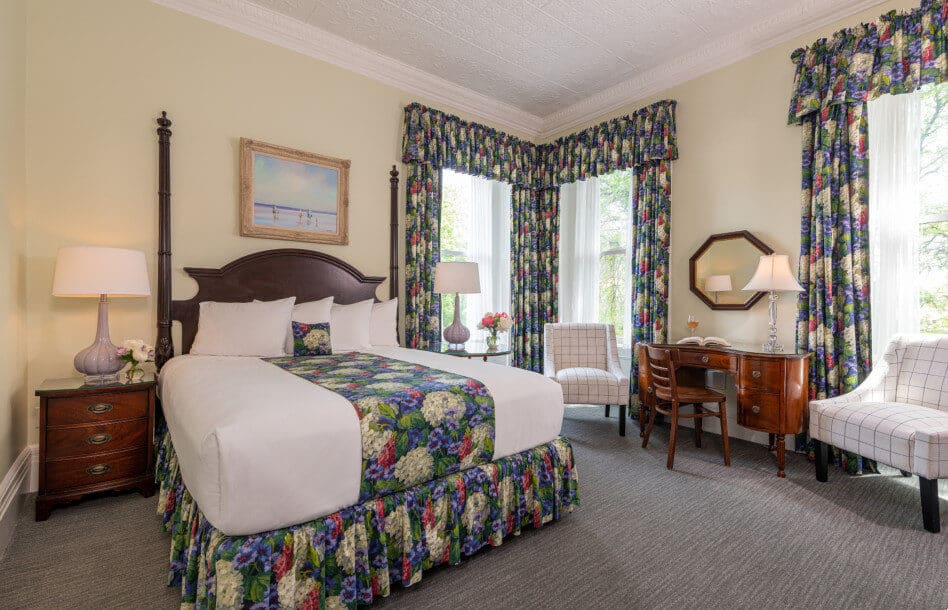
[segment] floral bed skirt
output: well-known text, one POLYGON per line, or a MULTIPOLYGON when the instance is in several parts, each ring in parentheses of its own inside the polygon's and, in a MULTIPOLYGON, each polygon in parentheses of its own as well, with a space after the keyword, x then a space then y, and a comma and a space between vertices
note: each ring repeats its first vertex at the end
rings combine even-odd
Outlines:
POLYGON ((361 503, 309 522, 277 530, 245 536, 225 536, 206 520, 184 485, 169 434, 165 431, 160 438, 156 474, 160 486, 158 512, 171 536, 169 585, 182 587, 182 607, 352 608, 388 595, 392 584, 410 585, 420 581, 424 570, 442 564, 459 564, 462 555, 471 555, 487 545, 498 546, 506 536, 518 535, 525 526, 540 527, 578 506, 578 481, 570 442, 562 437, 544 445, 396 493, 361 503))

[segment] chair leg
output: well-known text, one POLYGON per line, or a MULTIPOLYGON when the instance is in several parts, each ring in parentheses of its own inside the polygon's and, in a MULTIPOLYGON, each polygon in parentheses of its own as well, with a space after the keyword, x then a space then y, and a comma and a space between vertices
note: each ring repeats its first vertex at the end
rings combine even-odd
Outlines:
POLYGON ((626 419, 627 405, 622 403, 619 407, 619 434, 622 438, 626 436, 626 419))
POLYGON ((671 407, 671 412, 672 418, 669 436, 669 441, 667 462, 666 466, 669 470, 673 469, 678 423, 678 413, 679 405, 677 401, 673 401, 671 407))
POLYGON ((924 530, 934 533, 940 532, 940 524, 939 503, 937 483, 937 479, 928 479, 923 477, 919 477, 924 530))
POLYGON ((604 409, 605 417, 610 417, 610 411, 611 405, 607 404, 606 404, 604 409))
POLYGON ((638 417, 640 432, 640 437, 644 438, 645 434, 646 421, 650 413, 651 409, 647 407, 643 402, 639 402, 639 408, 638 417))
MULTIPOLYGON (((694 421, 694 439, 695 447, 701 448, 702 444, 702 425, 703 418, 697 416, 694 421)), ((696 414, 700 414, 703 410, 702 404, 695 404, 694 409, 696 414)))
POLYGON ((821 441, 814 439, 815 447, 815 465, 816 479, 821 482, 828 482, 829 445, 821 441))
POLYGON ((725 466, 731 466, 730 454, 729 439, 727 425, 727 421, 726 402, 720 402, 718 406, 720 416, 720 420, 725 466))
POLYGON ((656 415, 656 410, 653 405, 649 410, 649 417, 647 426, 644 432, 643 440, 642 444, 642 448, 646 448, 653 428, 656 415))

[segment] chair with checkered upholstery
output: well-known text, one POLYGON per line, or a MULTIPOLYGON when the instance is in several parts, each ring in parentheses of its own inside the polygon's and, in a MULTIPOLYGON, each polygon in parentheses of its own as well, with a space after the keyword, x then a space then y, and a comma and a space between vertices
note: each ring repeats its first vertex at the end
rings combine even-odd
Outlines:
POLYGON ((923 335, 919 336, 896 336, 889 343, 885 353, 866 380, 850 393, 829 399, 810 401, 809 406, 809 434, 816 442, 816 478, 822 482, 827 481, 827 468, 830 445, 900 469, 905 476, 919 475, 924 528, 932 533, 940 531, 939 505, 937 479, 948 477, 948 335, 923 335))
POLYGON ((625 436, 626 414, 629 397, 629 377, 620 364, 614 326, 610 324, 584 323, 549 323, 544 325, 544 374, 558 382, 563 387, 564 403, 605 405, 605 415, 609 418, 611 405, 619 405, 619 435, 625 436))

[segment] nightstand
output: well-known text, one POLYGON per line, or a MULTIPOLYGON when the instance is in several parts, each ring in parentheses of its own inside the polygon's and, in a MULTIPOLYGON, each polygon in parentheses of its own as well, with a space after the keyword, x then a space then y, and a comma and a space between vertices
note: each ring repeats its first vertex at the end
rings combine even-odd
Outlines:
POLYGON ((96 386, 85 385, 81 378, 46 380, 35 392, 41 399, 39 418, 39 485, 35 515, 37 521, 46 520, 55 506, 81 499, 84 495, 96 492, 137 489, 147 498, 154 493, 153 461, 154 457, 155 377, 149 374, 140 380, 96 386))

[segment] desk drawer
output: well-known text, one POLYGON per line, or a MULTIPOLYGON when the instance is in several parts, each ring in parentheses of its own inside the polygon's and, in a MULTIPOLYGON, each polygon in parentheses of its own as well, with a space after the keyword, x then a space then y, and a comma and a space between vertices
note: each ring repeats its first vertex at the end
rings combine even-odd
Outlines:
POLYGON ((147 451, 140 448, 122 452, 110 453, 70 459, 48 460, 44 466, 46 470, 45 485, 46 489, 40 491, 49 493, 146 475, 147 451))
POLYGON ((148 392, 124 392, 126 393, 100 394, 71 398, 52 398, 48 400, 47 413, 47 426, 53 426, 96 423, 127 419, 141 418, 148 416, 148 392))
POLYGON ((768 432, 776 432, 781 429, 780 408, 780 395, 774 393, 750 391, 738 391, 738 423, 745 427, 768 432))
POLYGON ((731 370, 731 356, 724 353, 713 353, 709 351, 688 349, 679 348, 679 358, 682 365, 689 366, 695 366, 712 369, 731 370))
POLYGON ((113 452, 145 446, 149 419, 143 418, 134 420, 67 427, 48 428, 46 434, 47 458, 76 457, 106 452, 113 452))
POLYGON ((779 360, 760 358, 745 357, 741 361, 740 367, 739 384, 742 388, 760 391, 775 392, 779 393, 783 389, 784 381, 783 361, 779 360))

